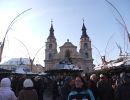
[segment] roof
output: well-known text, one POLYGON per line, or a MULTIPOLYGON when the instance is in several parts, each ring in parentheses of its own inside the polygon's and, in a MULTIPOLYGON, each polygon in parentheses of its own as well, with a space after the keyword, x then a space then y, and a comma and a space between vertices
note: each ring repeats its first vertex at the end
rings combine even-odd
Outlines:
POLYGON ((77 48, 77 46, 75 46, 70 42, 69 41, 67 38, 67 42, 64 43, 63 46, 60 47, 73 47, 77 48))
POLYGON ((22 65, 30 64, 30 62, 28 58, 11 58, 11 59, 1 64, 4 65, 19 65, 17 64, 22 65))
POLYGON ((77 66, 73 64, 69 63, 71 64, 65 63, 58 63, 60 64, 56 64, 54 67, 54 69, 60 70, 60 69, 73 70, 83 70, 81 69, 77 66))
POLYGON ((122 66, 123 64, 125 67, 127 67, 125 66, 130 67, 129 64, 130 66, 130 56, 121 56, 115 60, 108 61, 110 62, 106 65, 105 66, 101 64, 100 65, 95 67, 94 69, 97 70, 101 70, 103 66, 104 67, 109 68, 114 68, 112 67, 117 68, 118 68, 122 66))

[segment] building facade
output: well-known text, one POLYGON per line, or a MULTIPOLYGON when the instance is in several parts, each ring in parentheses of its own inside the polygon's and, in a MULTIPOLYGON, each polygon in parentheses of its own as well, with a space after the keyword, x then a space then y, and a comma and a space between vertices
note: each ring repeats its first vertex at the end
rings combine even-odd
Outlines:
POLYGON ((71 64, 72 63, 82 69, 83 69, 84 73, 92 71, 94 66, 93 61, 92 54, 91 41, 86 31, 86 26, 85 28, 84 22, 82 28, 82 33, 80 39, 80 48, 78 53, 77 48, 77 46, 73 45, 67 38, 67 40, 63 45, 59 47, 61 51, 57 52, 57 43, 56 38, 54 34, 54 29, 52 24, 51 23, 50 31, 49 35, 47 39, 45 51, 45 61, 44 59, 45 64, 45 68, 46 70, 50 70, 54 68, 58 63, 64 60, 64 62, 67 58, 71 64))

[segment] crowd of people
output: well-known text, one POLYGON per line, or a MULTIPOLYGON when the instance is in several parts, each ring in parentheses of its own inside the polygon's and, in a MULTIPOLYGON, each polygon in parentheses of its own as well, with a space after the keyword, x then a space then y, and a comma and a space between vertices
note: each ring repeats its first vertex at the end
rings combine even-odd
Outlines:
POLYGON ((91 74, 88 79, 88 77, 80 75, 72 76, 66 76, 48 77, 35 76, 35 77, 19 76, 3 77, 0 81, 0 100, 43 100, 44 94, 46 92, 48 92, 46 90, 51 93, 51 96, 52 100, 129 100, 130 98, 130 75, 127 73, 121 73, 120 75, 108 76, 101 74, 99 76, 95 74, 91 74))

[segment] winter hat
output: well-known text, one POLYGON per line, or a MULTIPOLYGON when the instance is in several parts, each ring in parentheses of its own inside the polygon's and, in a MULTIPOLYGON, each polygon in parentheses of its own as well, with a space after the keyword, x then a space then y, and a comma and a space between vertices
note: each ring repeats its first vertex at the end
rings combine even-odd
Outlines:
POLYGON ((0 86, 3 87, 10 87, 11 86, 11 82, 9 78, 3 78, 1 81, 0 86))
POLYGON ((105 77, 103 74, 100 74, 100 78, 105 77))
POLYGON ((96 74, 92 74, 90 77, 91 81, 92 80, 98 79, 97 78, 96 74))
POLYGON ((27 88, 28 87, 33 87, 33 83, 31 79, 25 79, 24 84, 23 82, 23 87, 27 88))

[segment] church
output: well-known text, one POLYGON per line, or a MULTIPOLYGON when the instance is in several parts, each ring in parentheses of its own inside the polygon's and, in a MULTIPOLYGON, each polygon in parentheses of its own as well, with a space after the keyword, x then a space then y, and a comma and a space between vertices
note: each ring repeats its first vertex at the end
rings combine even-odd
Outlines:
POLYGON ((70 61, 68 62, 71 63, 77 66, 85 72, 85 73, 90 72, 92 71, 94 66, 93 61, 92 54, 91 41, 86 31, 86 28, 84 23, 83 21, 82 29, 82 33, 80 39, 80 48, 78 52, 77 50, 77 46, 73 45, 67 38, 67 40, 63 45, 59 47, 60 51, 58 53, 57 48, 57 43, 56 38, 54 34, 54 30, 52 22, 51 25, 49 32, 50 31, 49 35, 47 39, 47 42, 44 44, 46 45, 45 52, 45 61, 44 59, 45 65, 45 70, 49 70, 53 69, 56 65, 57 64, 61 62, 62 61, 66 61, 66 59, 70 61))

